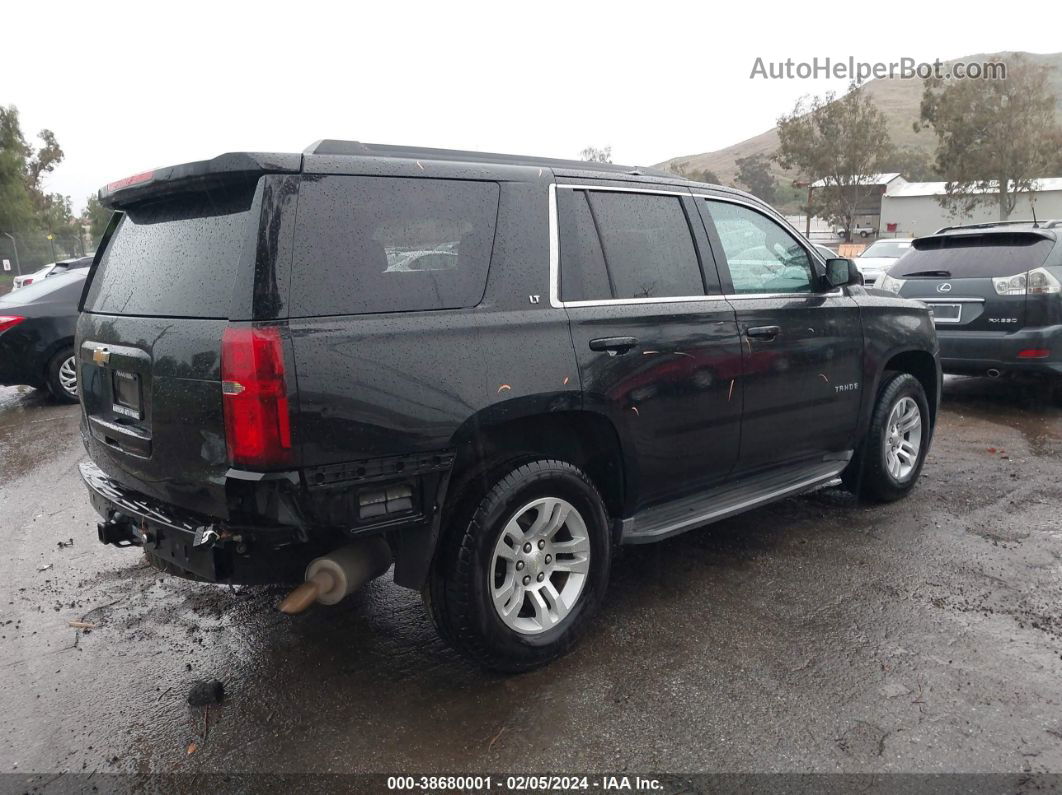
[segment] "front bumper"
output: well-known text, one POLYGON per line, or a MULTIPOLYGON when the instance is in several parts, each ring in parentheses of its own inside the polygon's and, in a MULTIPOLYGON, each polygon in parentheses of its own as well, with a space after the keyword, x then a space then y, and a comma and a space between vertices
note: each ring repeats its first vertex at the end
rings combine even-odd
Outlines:
POLYGON ((109 477, 91 461, 79 464, 81 477, 88 489, 93 507, 104 520, 99 527, 100 540, 104 543, 141 546, 151 555, 173 565, 184 576, 205 581, 248 584, 261 583, 294 583, 300 581, 308 562, 335 544, 299 542, 294 528, 242 528, 228 526, 219 520, 182 510, 128 489, 109 477))
POLYGON ((946 373, 974 375, 993 370, 1001 372, 1062 376, 1062 326, 1047 326, 1024 329, 1014 332, 946 330, 937 326, 942 368, 946 373), (1050 350, 1050 355, 1043 358, 1019 358, 1019 352, 1032 349, 1050 350))

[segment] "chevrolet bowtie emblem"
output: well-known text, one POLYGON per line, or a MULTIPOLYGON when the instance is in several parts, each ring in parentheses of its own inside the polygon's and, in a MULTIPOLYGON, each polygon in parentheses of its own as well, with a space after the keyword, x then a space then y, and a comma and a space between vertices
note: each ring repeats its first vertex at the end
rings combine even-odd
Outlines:
POLYGON ((109 362, 110 352, 105 346, 96 346, 93 351, 92 357, 94 362, 98 364, 106 364, 109 362))

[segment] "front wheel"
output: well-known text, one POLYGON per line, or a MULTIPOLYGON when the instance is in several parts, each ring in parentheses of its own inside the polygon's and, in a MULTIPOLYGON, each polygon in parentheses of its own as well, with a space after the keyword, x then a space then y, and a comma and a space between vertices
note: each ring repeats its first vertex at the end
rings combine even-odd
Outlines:
POLYGON ((607 584, 611 561, 611 546, 605 507, 594 485, 582 471, 567 462, 539 460, 517 467, 499 479, 471 510, 471 516, 457 516, 439 552, 424 595, 440 634, 460 651, 487 668, 507 672, 527 671, 561 656, 572 647, 600 606, 607 584))
POLYGON ((851 463, 842 476, 846 486, 862 499, 884 502, 897 500, 907 495, 913 488, 920 474, 929 447, 931 424, 928 402, 922 385, 913 375, 906 373, 894 373, 886 378, 880 390, 868 432, 851 463))

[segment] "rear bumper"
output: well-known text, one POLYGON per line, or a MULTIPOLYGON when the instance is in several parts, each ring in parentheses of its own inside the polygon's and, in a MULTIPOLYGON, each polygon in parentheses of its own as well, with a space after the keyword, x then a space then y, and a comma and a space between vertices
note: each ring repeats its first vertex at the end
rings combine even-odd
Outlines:
POLYGON ((182 510, 126 488, 108 476, 91 461, 79 464, 81 477, 88 489, 91 503, 103 520, 99 527, 99 541, 123 546, 141 546, 148 553, 178 568, 183 576, 207 581, 248 584, 299 582, 310 560, 336 544, 300 543, 295 528, 231 528, 219 520, 182 510))
POLYGON ((941 363, 944 372, 954 374, 983 374, 990 370, 1003 372, 1062 376, 1062 326, 1046 326, 1011 332, 981 332, 937 329, 940 348, 941 363), (1041 358, 1019 358, 1019 352, 1031 349, 1043 349, 1051 352, 1048 356, 1041 358))

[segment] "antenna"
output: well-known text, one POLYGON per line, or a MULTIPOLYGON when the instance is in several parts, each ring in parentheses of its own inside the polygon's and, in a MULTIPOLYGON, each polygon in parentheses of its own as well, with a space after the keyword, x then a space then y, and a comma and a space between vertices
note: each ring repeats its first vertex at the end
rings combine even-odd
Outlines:
POLYGON ((1035 200, 1029 203, 1031 208, 1033 219, 1033 225, 1032 223, 1033 228, 1040 228, 1036 218, 1035 207, 1035 200))

